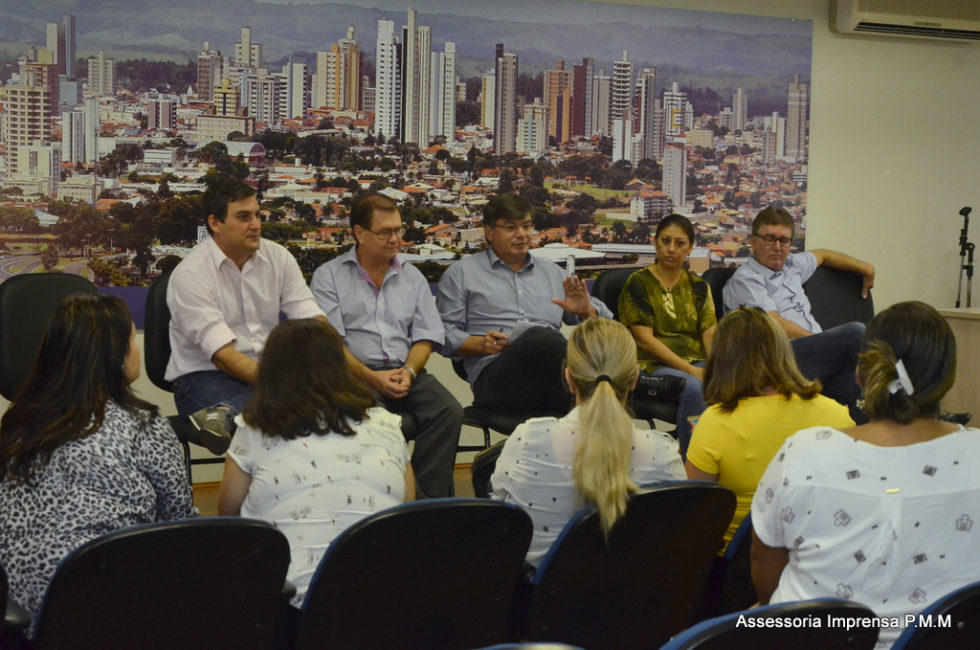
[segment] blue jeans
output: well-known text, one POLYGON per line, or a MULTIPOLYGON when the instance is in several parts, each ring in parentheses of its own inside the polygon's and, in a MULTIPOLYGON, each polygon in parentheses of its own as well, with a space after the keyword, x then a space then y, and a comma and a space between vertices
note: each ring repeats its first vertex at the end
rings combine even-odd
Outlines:
POLYGON ((187 417, 201 409, 222 406, 228 407, 236 414, 241 413, 251 396, 252 390, 250 386, 219 370, 200 371, 181 376, 173 382, 174 397, 178 412, 182 416, 187 417))
MULTIPOLYGON (((689 445, 692 433, 687 417, 699 415, 705 410, 706 406, 703 394, 703 386, 701 380, 682 371, 662 366, 650 374, 654 376, 666 375, 684 378, 686 381, 684 389, 680 396, 677 409, 677 420, 676 433, 680 446, 681 455, 686 459, 686 452, 689 445)), ((704 367, 706 363, 702 361, 691 364, 699 367, 704 367)))
POLYGON ((856 402, 862 395, 856 381, 857 356, 866 326, 859 322, 850 322, 813 335, 791 340, 797 363, 803 375, 809 378, 820 380, 823 386, 822 393, 848 407, 852 419, 859 424, 868 422, 867 416, 856 407, 856 402))

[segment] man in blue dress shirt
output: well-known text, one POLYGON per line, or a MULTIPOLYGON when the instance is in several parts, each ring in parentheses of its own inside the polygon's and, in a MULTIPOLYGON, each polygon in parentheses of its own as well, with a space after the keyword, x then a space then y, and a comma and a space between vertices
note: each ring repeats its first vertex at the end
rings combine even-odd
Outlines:
POLYGON ((412 461, 420 497, 444 497, 453 495, 453 473, 456 449, 462 423, 462 409, 459 403, 439 381, 423 369, 433 347, 444 342, 443 328, 427 281, 418 269, 397 259, 404 229, 398 207, 389 197, 372 193, 358 201, 351 209, 350 224, 357 243, 354 248, 318 268, 310 281, 314 296, 330 322, 345 339, 353 372, 379 396, 387 409, 403 415, 403 430, 415 440, 412 461))
POLYGON ((858 351, 865 329, 862 323, 852 322, 824 331, 812 315, 809 301, 802 286, 822 264, 863 275, 862 298, 874 284, 875 272, 873 265, 835 251, 820 249, 790 254, 795 227, 792 217, 785 209, 770 206, 757 214, 752 227, 752 258, 738 269, 722 290, 726 312, 742 306, 757 306, 771 314, 782 326, 791 340, 797 362, 804 375, 821 380, 824 394, 849 407, 852 417, 859 422, 867 422, 866 416, 854 405, 861 393, 854 377, 858 351))
POLYGON ((489 248, 451 265, 440 280, 437 303, 445 330, 445 342, 440 350, 447 356, 461 357, 474 394, 474 404, 479 407, 507 412, 546 414, 565 414, 570 406, 570 395, 560 379, 567 344, 560 330, 562 323, 573 324, 597 315, 611 318, 611 313, 601 301, 589 297, 584 281, 567 274, 554 262, 533 259, 530 253, 532 227, 531 206, 525 199, 512 193, 493 197, 484 208, 484 226, 489 248))

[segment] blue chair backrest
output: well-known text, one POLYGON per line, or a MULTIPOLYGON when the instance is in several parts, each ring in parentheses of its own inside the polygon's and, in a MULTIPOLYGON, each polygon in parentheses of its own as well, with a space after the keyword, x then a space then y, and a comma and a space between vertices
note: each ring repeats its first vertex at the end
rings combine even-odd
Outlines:
POLYGON ((875 616, 874 612, 863 605, 835 598, 828 598, 796 602, 773 604, 737 612, 706 620, 682 632, 663 645, 660 650, 728 650, 732 648, 750 648, 754 650, 872 650, 877 642, 879 628, 858 625, 855 619, 869 619, 875 616))
POLYGON ((949 650, 974 649, 980 647, 980 582, 975 582, 954 591, 939 599, 921 611, 899 637, 893 646, 893 650, 930 650, 934 648, 949 650))

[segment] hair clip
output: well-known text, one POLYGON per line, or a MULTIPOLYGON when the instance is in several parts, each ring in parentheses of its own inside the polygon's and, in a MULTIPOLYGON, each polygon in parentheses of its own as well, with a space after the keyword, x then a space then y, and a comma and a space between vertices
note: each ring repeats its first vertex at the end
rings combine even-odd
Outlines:
POLYGON ((892 395, 902 388, 910 397, 914 391, 913 385, 904 365, 903 361, 900 358, 895 364, 895 368, 898 375, 898 378, 892 382, 889 387, 889 391, 892 395))

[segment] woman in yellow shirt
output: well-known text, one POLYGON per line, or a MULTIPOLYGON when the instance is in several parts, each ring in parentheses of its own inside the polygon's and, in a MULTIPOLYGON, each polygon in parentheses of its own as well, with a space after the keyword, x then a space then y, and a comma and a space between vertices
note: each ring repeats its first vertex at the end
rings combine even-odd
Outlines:
POLYGON ((773 456, 787 438, 798 430, 817 425, 826 425, 838 428, 854 426, 846 407, 820 394, 820 381, 805 379, 797 367, 789 341, 784 331, 770 315, 755 307, 743 307, 726 315, 717 325, 705 373, 704 392, 708 406, 694 430, 685 466, 689 478, 715 481, 735 492, 737 499, 735 514, 724 539, 726 546, 749 511, 756 487, 773 456))

